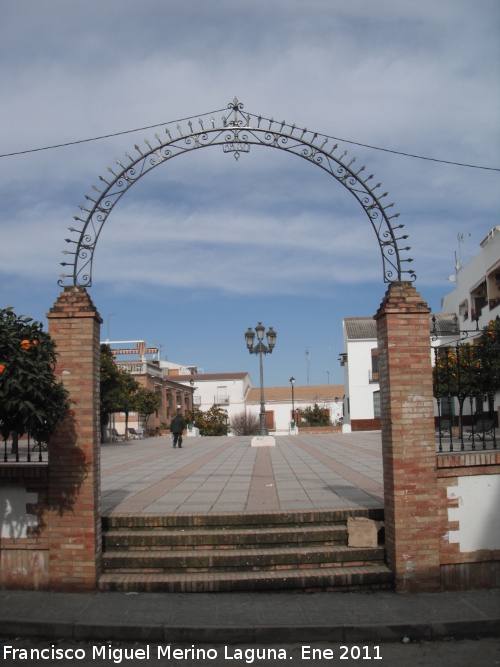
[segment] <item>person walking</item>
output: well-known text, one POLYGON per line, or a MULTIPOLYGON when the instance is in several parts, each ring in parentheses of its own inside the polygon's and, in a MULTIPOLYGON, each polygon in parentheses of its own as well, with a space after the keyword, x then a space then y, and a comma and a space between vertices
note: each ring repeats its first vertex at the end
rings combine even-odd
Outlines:
POLYGON ((180 449, 182 446, 182 433, 186 427, 186 423, 183 418, 181 412, 178 412, 176 416, 172 420, 170 426, 170 430, 173 435, 173 445, 174 449, 177 445, 180 449))

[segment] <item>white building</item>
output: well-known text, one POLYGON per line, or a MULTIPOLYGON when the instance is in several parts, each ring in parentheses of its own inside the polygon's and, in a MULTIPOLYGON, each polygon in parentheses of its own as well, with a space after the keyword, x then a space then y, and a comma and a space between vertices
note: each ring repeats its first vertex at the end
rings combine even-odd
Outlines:
MULTIPOLYGON (((264 388, 264 393, 267 428, 274 435, 287 435, 290 431, 290 425, 293 420, 293 408, 295 411, 295 422, 300 422, 300 411, 312 407, 316 404, 327 412, 330 420, 334 424, 342 418, 342 409, 344 389, 343 385, 305 386, 294 386, 293 403, 292 405, 292 386, 264 388)), ((249 391, 246 403, 247 412, 251 412, 260 415, 260 388, 254 388, 249 391)))
POLYGON ((245 410, 245 401, 252 385, 248 372, 239 372, 235 373, 195 374, 169 374, 165 376, 176 383, 190 386, 194 388, 193 401, 194 406, 204 411, 208 410, 215 404, 226 410, 230 419, 245 410))
MULTIPOLYGON (((356 318, 344 318, 343 323, 343 334, 344 342, 343 351, 339 357, 340 362, 344 369, 344 385, 345 389, 344 406, 343 432, 377 430, 381 429, 380 412, 380 395, 377 340, 376 321, 371 317, 360 317, 356 318)), ((430 366, 433 359, 431 355, 431 332, 435 329, 433 345, 449 344, 457 338, 459 328, 457 318, 453 313, 435 315, 435 323, 433 323, 431 314, 429 324, 429 360, 430 366)))
POLYGON ((481 249, 465 267, 459 269, 455 278, 455 289, 441 299, 441 312, 452 312, 458 314, 461 329, 476 329, 475 317, 479 318, 477 323, 481 329, 500 314, 500 226, 493 228, 480 245, 481 249))

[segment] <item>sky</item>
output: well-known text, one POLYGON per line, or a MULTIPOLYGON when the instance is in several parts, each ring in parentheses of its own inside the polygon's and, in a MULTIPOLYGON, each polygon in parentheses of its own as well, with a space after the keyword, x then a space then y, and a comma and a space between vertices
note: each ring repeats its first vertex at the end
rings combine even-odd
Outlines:
MULTIPOLYGON (((499 5, 497 0, 374 0, 211 0, 88 0, 77 2, 62 0, 4 0, 0 5, 0 154, 29 150, 168 122, 222 109, 237 95, 246 111, 351 141, 448 161, 499 168, 500 88, 499 5)), ((374 315, 386 291, 378 243, 363 209, 339 183, 312 164, 283 152, 254 147, 238 160, 214 146, 162 164, 133 186, 109 215, 96 248, 90 294, 103 319, 102 340, 140 340, 160 346, 163 359, 201 368, 207 373, 247 371, 258 384, 258 359, 247 352, 243 333, 260 322, 278 333, 274 353, 264 359, 265 385, 285 386, 292 374, 300 385, 344 382, 337 355, 342 351, 342 318, 374 315)), ((0 158, 0 306, 42 321, 57 297, 68 231, 97 178, 158 128, 65 147, 0 158)), ((464 264, 478 252, 480 242, 499 221, 500 173, 416 159, 339 142, 388 191, 408 238, 418 291, 435 312, 440 312, 440 298, 452 288, 456 252, 464 264)))

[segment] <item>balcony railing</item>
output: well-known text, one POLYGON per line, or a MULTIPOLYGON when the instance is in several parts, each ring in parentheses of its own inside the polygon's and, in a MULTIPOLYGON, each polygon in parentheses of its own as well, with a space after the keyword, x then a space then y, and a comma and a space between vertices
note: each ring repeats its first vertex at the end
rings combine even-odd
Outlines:
POLYGON ((379 373, 380 372, 376 371, 369 370, 368 372, 369 378, 369 382, 372 383, 378 383, 379 381, 379 373))
POLYGON ((230 401, 229 396, 224 396, 218 395, 214 397, 214 404, 221 405, 229 405, 230 401))
POLYGON ((193 396, 193 405, 196 406, 200 406, 201 404, 201 396, 193 396))
POLYGON ((162 373, 161 369, 154 365, 147 362, 135 361, 119 361, 116 365, 120 368, 132 374, 144 375, 148 374, 155 377, 162 377, 162 373))

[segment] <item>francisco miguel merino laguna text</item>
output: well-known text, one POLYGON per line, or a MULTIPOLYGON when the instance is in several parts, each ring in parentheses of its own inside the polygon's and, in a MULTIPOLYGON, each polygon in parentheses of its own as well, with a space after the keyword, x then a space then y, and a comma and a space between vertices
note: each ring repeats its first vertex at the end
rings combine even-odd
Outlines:
MULTIPOLYGON (((27 649, 4 645, 3 650, 3 659, 11 658, 19 660, 82 660, 88 657, 84 648, 64 648, 53 645, 49 648, 35 648, 27 649)), ((154 658, 154 650, 148 645, 144 648, 118 648, 109 644, 101 646, 92 646, 92 659, 97 660, 102 659, 118 664, 125 660, 149 660, 154 658)), ((253 663, 255 659, 264 660, 288 660, 286 649, 262 648, 251 648, 241 649, 230 646, 224 646, 224 659, 244 661, 249 664, 253 663)), ((216 660, 219 652, 214 648, 198 648, 193 645, 188 648, 173 648, 169 645, 164 646, 155 646, 157 659, 165 658, 169 660, 216 660)))

